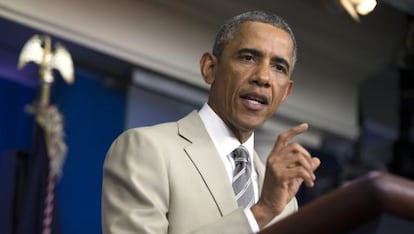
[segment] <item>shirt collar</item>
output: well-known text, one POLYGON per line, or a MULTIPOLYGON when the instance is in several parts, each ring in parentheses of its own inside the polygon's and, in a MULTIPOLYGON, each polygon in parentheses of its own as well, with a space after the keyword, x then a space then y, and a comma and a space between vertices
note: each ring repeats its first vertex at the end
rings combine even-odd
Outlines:
MULTIPOLYGON (((200 117, 206 128, 206 129, 219 153, 223 157, 229 155, 233 150, 237 148, 240 144, 239 140, 235 137, 233 133, 224 122, 211 108, 206 102, 199 112, 200 117)), ((254 149, 254 133, 242 144, 249 152, 250 157, 252 157, 254 149)))

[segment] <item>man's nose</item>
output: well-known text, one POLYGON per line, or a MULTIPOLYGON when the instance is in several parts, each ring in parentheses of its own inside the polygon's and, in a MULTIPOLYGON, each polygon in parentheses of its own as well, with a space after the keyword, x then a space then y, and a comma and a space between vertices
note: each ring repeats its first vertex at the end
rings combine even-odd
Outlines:
POLYGON ((256 71, 252 82, 261 87, 266 87, 266 88, 270 86, 270 67, 267 65, 263 64, 259 64, 256 69, 256 71))

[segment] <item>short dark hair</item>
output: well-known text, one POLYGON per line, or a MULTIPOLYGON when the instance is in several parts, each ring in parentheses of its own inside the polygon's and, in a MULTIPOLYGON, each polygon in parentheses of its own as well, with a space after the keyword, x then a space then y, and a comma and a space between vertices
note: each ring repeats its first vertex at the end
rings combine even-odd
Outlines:
POLYGON ((293 44, 293 52, 292 57, 293 59, 292 64, 294 68, 297 58, 297 44, 293 32, 287 23, 283 18, 278 15, 274 13, 260 10, 250 11, 235 16, 228 21, 222 25, 217 34, 213 48, 213 53, 216 57, 220 57, 225 45, 232 39, 234 34, 240 27, 242 23, 249 22, 260 22, 272 25, 285 31, 289 34, 292 40, 293 44))

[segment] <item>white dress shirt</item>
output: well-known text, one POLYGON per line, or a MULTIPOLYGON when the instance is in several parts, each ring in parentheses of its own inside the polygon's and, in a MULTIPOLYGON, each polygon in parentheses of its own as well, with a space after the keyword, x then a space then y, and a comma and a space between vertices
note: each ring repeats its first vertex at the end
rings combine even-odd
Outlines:
MULTIPOLYGON (((233 176, 233 171, 235 167, 234 161, 231 155, 232 152, 241 145, 239 141, 232 132, 218 115, 211 109, 207 103, 205 103, 199 112, 200 117, 206 128, 208 133, 212 140, 223 162, 231 184, 233 176)), ((247 139, 242 145, 248 150, 251 164, 252 168, 252 182, 254 190, 255 202, 257 202, 259 197, 258 184, 258 176, 254 166, 253 156, 254 150, 254 134, 247 139)), ((244 211, 251 227, 253 232, 259 232, 259 227, 249 207, 243 210, 244 211)))

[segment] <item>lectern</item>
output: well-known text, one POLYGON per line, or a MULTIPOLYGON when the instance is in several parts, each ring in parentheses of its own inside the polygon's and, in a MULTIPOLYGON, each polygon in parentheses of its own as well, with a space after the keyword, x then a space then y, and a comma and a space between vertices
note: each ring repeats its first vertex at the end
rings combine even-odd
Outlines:
POLYGON ((295 234, 322 234, 326 233, 333 234, 341 233, 358 234, 414 234, 414 181, 383 172, 374 171, 363 177, 359 178, 344 185, 340 188, 327 194, 300 208, 298 212, 261 231, 260 234, 286 234, 290 233, 295 234))

